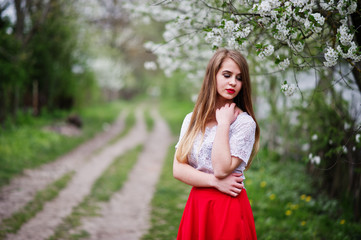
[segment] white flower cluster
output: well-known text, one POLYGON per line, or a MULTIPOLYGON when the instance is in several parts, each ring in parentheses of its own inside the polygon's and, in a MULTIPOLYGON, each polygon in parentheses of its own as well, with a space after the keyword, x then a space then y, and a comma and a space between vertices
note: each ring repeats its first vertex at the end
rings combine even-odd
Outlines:
POLYGON ((327 67, 331 67, 337 64, 338 56, 338 52, 333 49, 334 48, 328 47, 326 50, 325 54, 324 55, 326 62, 324 62, 324 65, 327 67))
POLYGON ((320 156, 316 155, 317 156, 313 156, 313 155, 311 152, 308 157, 309 157, 310 162, 313 164, 319 165, 321 160, 320 156))
POLYGON ((316 134, 315 134, 311 137, 312 141, 316 141, 318 139, 318 135, 316 134))
POLYGON ((258 54, 258 57, 262 59, 263 59, 268 56, 272 55, 274 51, 274 49, 273 45, 270 44, 266 45, 267 46, 261 48, 258 54))
POLYGON ((152 61, 149 61, 144 63, 144 68, 148 70, 156 70, 157 68, 157 67, 156 63, 152 61))
POLYGON ((343 24, 337 30, 339 38, 339 42, 340 44, 336 46, 336 50, 330 47, 327 48, 325 53, 324 55, 326 62, 324 62, 325 67, 330 67, 335 66, 337 62, 339 57, 340 56, 345 59, 350 59, 355 62, 357 62, 361 61, 361 54, 358 50, 358 46, 356 44, 353 40, 354 39, 354 35, 351 31, 346 24, 346 21, 343 21, 343 24))
POLYGON ((361 135, 360 134, 356 134, 355 139, 356 142, 359 143, 360 143, 361 139, 361 135))
POLYGON ((288 58, 284 59, 283 61, 279 62, 278 66, 281 70, 285 70, 290 64, 290 62, 288 58))
POLYGON ((334 4, 334 0, 330 0, 326 1, 328 0, 324 1, 326 0, 321 0, 320 3, 321 8, 326 11, 330 11, 334 9, 335 8, 334 4))
POLYGON ((285 83, 281 85, 281 90, 285 95, 289 97, 291 96, 295 93, 296 89, 296 85, 294 84, 288 84, 287 82, 283 82, 285 83))
POLYGON ((342 24, 338 29, 339 36, 340 34, 339 40, 342 45, 346 46, 350 45, 353 39, 354 35, 348 32, 350 32, 350 31, 346 24, 342 24))
POLYGON ((357 2, 353 0, 339 0, 337 5, 337 9, 341 15, 346 15, 354 13, 357 9, 357 2))
POLYGON ((213 45, 211 46, 216 48, 220 47, 226 47, 234 49, 240 50, 244 49, 246 45, 244 40, 248 37, 251 32, 253 28, 251 25, 244 26, 240 26, 240 18, 237 16, 232 16, 231 20, 223 19, 222 18, 221 22, 225 23, 217 27, 212 28, 212 30, 206 34, 205 41, 213 45))

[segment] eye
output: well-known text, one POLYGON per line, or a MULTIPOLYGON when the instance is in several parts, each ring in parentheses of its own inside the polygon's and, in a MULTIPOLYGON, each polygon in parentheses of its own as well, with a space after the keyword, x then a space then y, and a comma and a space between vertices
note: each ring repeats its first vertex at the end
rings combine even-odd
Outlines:
POLYGON ((237 80, 242 81, 242 77, 240 75, 236 77, 237 80))
POLYGON ((224 74, 222 75, 226 78, 229 78, 230 76, 230 74, 224 74))

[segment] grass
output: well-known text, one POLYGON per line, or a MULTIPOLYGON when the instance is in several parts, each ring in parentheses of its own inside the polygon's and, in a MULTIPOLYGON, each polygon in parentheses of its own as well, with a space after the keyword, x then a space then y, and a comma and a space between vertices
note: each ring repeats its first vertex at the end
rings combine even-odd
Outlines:
POLYGON ((160 102, 160 111, 163 116, 167 121, 173 134, 173 135, 178 136, 180 132, 180 128, 183 120, 187 113, 193 111, 194 103, 190 102, 180 102, 176 100, 172 99, 166 99, 160 102))
POLYGON ((28 202, 22 209, 18 211, 8 218, 3 220, 2 224, 0 228, 0 239, 5 239, 7 233, 15 233, 19 230, 21 226, 43 209, 43 205, 47 202, 55 198, 58 194, 68 183, 72 178, 75 172, 70 172, 61 177, 60 179, 48 185, 45 189, 38 192, 32 201, 28 202))
MULTIPOLYGON (((281 162, 280 157, 275 153, 262 149, 257 156, 249 171, 245 172, 246 179, 245 183, 253 211, 258 239, 262 240, 285 239, 313 239, 317 240, 330 239, 356 240, 361 238, 361 232, 360 223, 352 220, 352 212, 348 211, 342 204, 323 195, 318 193, 314 187, 310 178, 306 173, 304 164, 292 159, 281 162)), ((174 152, 173 145, 170 150, 155 194, 152 203, 151 227, 143 239, 176 239, 177 230, 187 198, 190 187, 175 180, 172 175, 172 161, 174 152)), ((174 135, 179 134, 181 124, 185 115, 189 110, 190 103, 165 102, 161 106, 161 112, 172 128, 174 135)))
POLYGON ((144 114, 146 125, 148 133, 149 132, 151 132, 154 126, 154 120, 151 115, 150 112, 150 111, 151 110, 147 109, 144 114))
POLYGON ((0 128, 0 187, 8 183, 16 175, 20 174, 24 169, 37 167, 45 163, 52 161, 92 137, 98 132, 102 130, 105 125, 114 121, 124 107, 126 103, 119 101, 85 108, 77 111, 67 112, 56 112, 51 114, 44 114, 40 117, 33 117, 29 115, 25 115, 18 118, 16 122, 5 124, 5 128, 0 128), (75 137, 64 136, 53 132, 43 130, 43 127, 49 125, 63 121, 68 114, 77 114, 82 118, 83 124, 82 135, 75 137))
POLYGON ((260 239, 357 239, 361 239, 361 234, 360 223, 352 222, 352 214, 343 208, 341 203, 317 192, 313 186, 312 181, 309 176, 305 173, 305 166, 301 163, 291 159, 283 162, 279 162, 280 156, 263 149, 258 155, 249 171, 245 173, 246 178, 245 182, 248 194, 254 214, 257 233, 260 239))
POLYGON ((124 128, 120 134, 112 139, 109 143, 112 144, 116 142, 120 139, 122 138, 129 133, 129 132, 135 124, 136 119, 134 111, 132 111, 126 116, 125 120, 125 124, 124 128))
MULTIPOLYGON (((159 181, 157 185, 155 194, 152 200, 151 227, 146 235, 142 237, 143 240, 158 239, 162 240, 165 239, 175 239, 177 234, 179 224, 188 195, 191 187, 174 179, 172 173, 172 163, 175 150, 174 148, 175 142, 169 148, 165 163, 159 181)), ((162 115, 167 121, 172 131, 173 135, 179 135, 181 124, 186 114, 192 111, 193 104, 189 102, 183 103, 168 99, 160 103, 160 110, 162 115)))
POLYGON ((65 218, 62 224, 57 227, 53 236, 50 237, 51 240, 58 239, 80 239, 89 237, 89 234, 83 230, 79 230, 81 223, 81 219, 84 217, 99 216, 99 211, 98 203, 109 201, 113 194, 121 189, 124 183, 128 179, 128 174, 136 162, 139 154, 144 146, 140 145, 129 151, 115 160, 103 173, 102 176, 97 179, 93 186, 90 194, 77 206, 73 209, 72 214, 65 218))
POLYGON ((181 219, 184 207, 191 187, 185 184, 183 184, 173 178, 172 171, 172 163, 175 149, 174 148, 175 143, 170 146, 162 173, 158 182, 155 194, 152 200, 151 227, 147 234, 142 237, 143 240, 154 240, 158 239, 160 240, 167 239, 171 240, 176 238, 179 224, 181 219))

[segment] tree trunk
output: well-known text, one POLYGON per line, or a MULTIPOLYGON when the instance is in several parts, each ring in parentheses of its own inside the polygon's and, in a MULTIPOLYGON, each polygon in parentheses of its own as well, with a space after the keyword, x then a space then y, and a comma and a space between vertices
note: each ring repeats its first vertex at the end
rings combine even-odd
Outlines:
POLYGON ((355 81, 358 87, 360 94, 361 92, 361 62, 355 63, 356 67, 353 68, 352 71, 355 81))
POLYGON ((23 5, 24 5, 22 0, 14 0, 16 13, 16 19, 15 28, 14 30, 16 38, 20 41, 23 42, 24 27, 25 21, 25 10, 23 5))
MULTIPOLYGON (((361 33, 360 29, 357 29, 357 26, 361 26, 361 16, 360 12, 361 0, 358 0, 357 2, 358 10, 359 11, 357 11, 351 15, 352 24, 356 27, 357 31, 355 31, 355 40, 357 45, 360 46, 361 46, 361 33)), ((361 62, 359 62, 355 64, 355 66, 352 71, 354 77, 360 93, 361 93, 361 62)))
POLYGON ((38 82, 39 81, 35 80, 33 82, 33 97, 32 101, 33 109, 33 115, 36 116, 38 115, 39 111, 39 101, 38 86, 38 82))

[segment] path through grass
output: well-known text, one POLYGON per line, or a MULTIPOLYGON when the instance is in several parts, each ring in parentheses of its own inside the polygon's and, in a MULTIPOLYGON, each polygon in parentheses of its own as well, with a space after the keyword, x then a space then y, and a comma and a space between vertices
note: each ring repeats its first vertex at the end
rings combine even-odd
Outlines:
POLYGON ((90 194, 77 206, 73 210, 72 214, 65 219, 57 228, 54 234, 48 239, 81 239, 90 235, 86 232, 78 229, 81 225, 81 219, 84 217, 99 216, 98 212, 99 208, 98 203, 103 202, 107 202, 115 192, 119 191, 128 177, 128 174, 136 162, 139 154, 142 150, 143 146, 141 145, 136 147, 114 160, 114 161, 103 173, 94 184, 90 194))
POLYGON ((18 119, 17 123, 7 124, 4 129, 0 127, 0 187, 8 183, 12 177, 21 173, 23 169, 34 168, 51 161, 64 154, 92 137, 98 132, 102 131, 103 127, 114 121, 126 104, 125 102, 118 101, 114 102, 85 108, 81 110, 69 112, 57 112, 51 115, 45 114, 39 117, 34 117, 26 115, 18 119), (58 123, 64 121, 66 116, 75 113, 82 117, 83 122, 82 135, 74 137, 69 137, 52 132, 43 130, 44 126, 58 123))
POLYGON ((2 221, 0 228, 0 239, 5 239, 6 234, 11 233, 16 233, 20 229, 22 225, 38 213, 38 212, 42 210, 45 203, 54 199, 63 188, 66 187, 68 183, 71 179, 75 172, 69 172, 62 177, 58 180, 52 183, 43 190, 39 191, 36 195, 33 200, 27 203, 22 209, 15 213, 10 217, 2 221))

